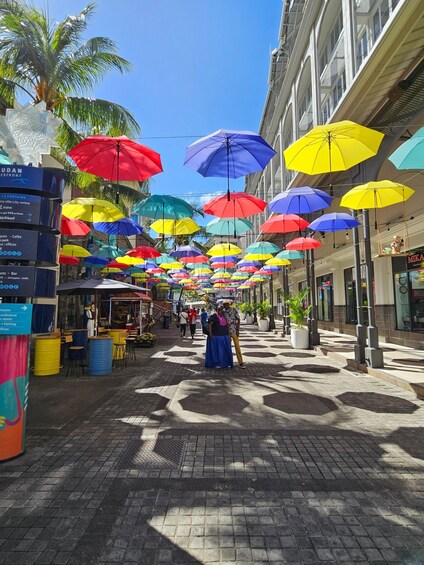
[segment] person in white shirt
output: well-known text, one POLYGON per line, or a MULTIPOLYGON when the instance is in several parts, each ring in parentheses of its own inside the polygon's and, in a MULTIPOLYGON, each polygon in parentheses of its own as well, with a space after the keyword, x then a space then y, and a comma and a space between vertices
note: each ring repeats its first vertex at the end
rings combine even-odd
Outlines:
POLYGON ((186 331, 188 319, 188 313, 184 310, 182 310, 180 314, 180 331, 181 337, 185 337, 186 335, 186 331))

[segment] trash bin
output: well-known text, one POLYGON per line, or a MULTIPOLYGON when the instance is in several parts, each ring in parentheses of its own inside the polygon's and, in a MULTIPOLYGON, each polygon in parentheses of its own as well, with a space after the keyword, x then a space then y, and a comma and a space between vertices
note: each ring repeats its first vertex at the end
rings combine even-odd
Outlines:
POLYGON ((163 318, 163 329, 169 329, 170 325, 170 317, 168 315, 164 315, 163 318))

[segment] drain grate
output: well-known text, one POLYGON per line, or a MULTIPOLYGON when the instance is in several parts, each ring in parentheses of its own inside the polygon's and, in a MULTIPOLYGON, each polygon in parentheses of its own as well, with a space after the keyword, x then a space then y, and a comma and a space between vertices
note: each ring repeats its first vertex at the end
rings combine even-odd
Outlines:
POLYGON ((143 440, 135 440, 130 442, 122 454, 118 459, 115 465, 116 468, 154 471, 171 470, 181 467, 185 451, 185 442, 181 440, 168 439, 143 440))

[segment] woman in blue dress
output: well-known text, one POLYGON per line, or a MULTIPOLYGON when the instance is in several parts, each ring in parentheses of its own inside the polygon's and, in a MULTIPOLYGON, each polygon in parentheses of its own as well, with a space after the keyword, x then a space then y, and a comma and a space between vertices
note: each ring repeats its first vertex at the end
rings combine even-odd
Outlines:
POLYGON ((210 316, 208 323, 209 334, 207 338, 206 348, 205 368, 226 368, 233 367, 233 358, 228 326, 225 316, 223 314, 223 308, 221 304, 215 313, 210 316))

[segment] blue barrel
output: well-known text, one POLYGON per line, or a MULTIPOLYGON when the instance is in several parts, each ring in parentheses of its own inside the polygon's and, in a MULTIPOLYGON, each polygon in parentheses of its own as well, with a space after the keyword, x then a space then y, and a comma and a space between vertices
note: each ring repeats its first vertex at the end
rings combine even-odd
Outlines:
POLYGON ((90 339, 89 357, 88 366, 88 374, 91 376, 97 376, 110 374, 112 371, 112 346, 113 340, 109 337, 94 337, 90 339))
POLYGON ((72 330, 72 342, 68 345, 75 346, 83 346, 84 348, 83 350, 73 351, 69 351, 69 360, 80 360, 86 358, 88 341, 87 335, 87 329, 81 329, 77 330, 72 330))

